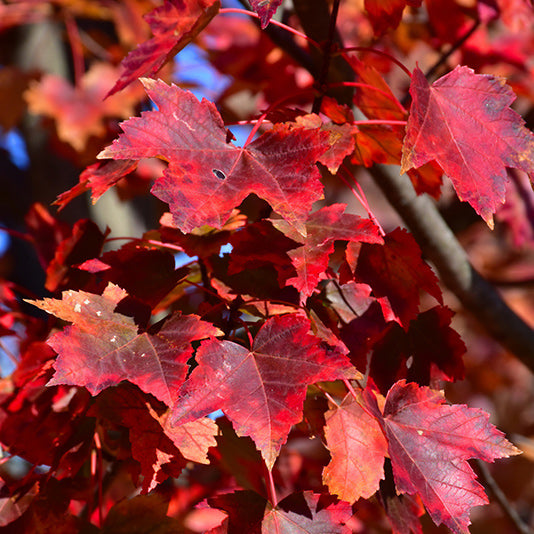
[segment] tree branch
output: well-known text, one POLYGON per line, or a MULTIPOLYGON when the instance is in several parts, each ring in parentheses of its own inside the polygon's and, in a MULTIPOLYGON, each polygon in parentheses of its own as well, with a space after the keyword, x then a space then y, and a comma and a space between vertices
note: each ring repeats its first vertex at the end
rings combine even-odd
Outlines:
POLYGON ((479 459, 476 459, 475 461, 480 477, 488 491, 491 493, 505 514, 520 534, 533 534, 533 530, 522 520, 517 511, 511 504, 504 493, 491 474, 486 463, 479 459))
POLYGON ((518 357, 529 369, 534 373, 534 332, 504 301, 499 293, 472 267, 466 254, 454 235, 441 216, 432 200, 426 195, 417 196, 408 177, 399 175, 398 168, 391 166, 376 165, 368 170, 391 204, 401 216, 413 234, 423 252, 436 267, 443 282, 458 298, 463 305, 478 319, 492 337, 502 344, 505 348, 518 357))

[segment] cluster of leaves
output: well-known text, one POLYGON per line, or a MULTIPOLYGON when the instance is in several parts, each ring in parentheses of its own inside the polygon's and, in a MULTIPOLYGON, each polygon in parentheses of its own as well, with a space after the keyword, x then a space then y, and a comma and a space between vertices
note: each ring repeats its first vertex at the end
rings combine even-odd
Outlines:
MULTIPOLYGON (((346 43, 378 42, 358 59, 351 47, 337 48, 333 30, 327 42, 317 43, 298 9, 290 27, 271 20, 282 0, 251 1, 251 18, 236 17, 216 0, 167 0, 150 11, 144 2, 8 2, 0 7, 0 28, 60 17, 68 31, 78 77, 75 86, 52 74, 24 81, 28 108, 53 120, 58 137, 78 164, 91 162, 74 187, 57 197, 62 208, 88 190, 94 202, 114 185, 133 196, 139 181, 152 182, 151 193, 167 208, 155 228, 115 250, 102 251, 108 235, 86 218, 69 227, 37 204, 26 215, 27 231, 46 271, 47 298, 25 300, 49 315, 32 318, 8 281, 1 282, 0 335, 19 338, 15 371, 1 383, 0 442, 7 452, 1 473, 0 525, 14 531, 113 532, 187 532, 359 532, 386 524, 397 534, 421 533, 420 517, 425 513, 457 534, 467 532, 471 508, 489 502, 467 460, 475 458, 490 462, 519 453, 481 410, 447 403, 439 387, 462 378, 465 346, 451 325, 453 313, 444 303, 441 287, 412 235, 403 228, 384 231, 354 182, 355 169, 381 163, 401 166, 418 192, 439 198, 445 173, 457 194, 490 226, 505 197, 508 172, 534 173, 534 136, 511 106, 516 95, 502 78, 458 65, 432 84, 419 66, 405 73, 412 103, 399 100, 380 72, 398 68, 388 51, 397 48, 402 14, 428 13, 437 43, 455 42, 474 20, 481 33, 513 16, 504 3, 485 0, 463 8, 453 2, 454 36, 440 23, 444 1, 366 1, 362 12, 351 1, 333 2, 332 17, 340 11, 339 31, 346 43), (236 81, 221 95, 217 106, 168 81, 170 60, 193 41, 209 53, 211 63, 236 81), (80 37, 77 21, 104 18, 114 24, 120 46, 133 49, 119 66, 90 58, 87 42, 96 43, 101 35, 80 37), (272 28, 299 33, 288 47, 312 58, 319 49, 332 70, 319 69, 317 82, 275 42, 272 28), (363 201, 367 217, 347 212, 347 204, 331 201, 343 183, 363 201), (259 104, 248 117, 231 108, 232 96, 254 92, 259 104), (247 140, 238 147, 228 126, 241 120, 254 125, 247 140), (341 59, 358 81, 335 81, 336 59, 341 59), (18 456, 31 464, 22 478, 12 474, 18 456), (383 509, 380 518, 365 517, 365 505, 383 509), (115 141, 117 119, 130 117, 142 104, 144 111, 122 123, 115 141), (174 262, 180 253, 191 260, 179 268, 174 262), (298 451, 299 467, 291 466, 292 451, 298 451)), ((514 20, 534 22, 526 1, 514 20)), ((528 78, 518 73, 514 88, 528 92, 528 78)), ((467 51, 482 64, 491 54, 472 48, 467 51)), ((516 54, 529 53, 526 43, 516 54)), ((488 41, 496 54, 500 44, 488 41)))

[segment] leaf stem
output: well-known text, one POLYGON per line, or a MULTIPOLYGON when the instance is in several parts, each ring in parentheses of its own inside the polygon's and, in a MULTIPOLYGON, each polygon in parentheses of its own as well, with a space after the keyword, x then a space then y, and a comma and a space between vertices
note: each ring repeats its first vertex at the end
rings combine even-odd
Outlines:
POLYGON ((322 387, 318 384, 314 384, 315 388, 316 386, 323 394, 334 406, 339 407, 339 405, 333 397, 322 387))
POLYGON ((533 530, 522 520, 518 513, 508 500, 506 496, 491 474, 485 462, 477 458, 475 461, 480 476, 486 487, 492 494, 504 513, 516 528, 520 534, 532 534, 533 530))
POLYGON ((171 250, 180 252, 184 252, 183 248, 179 247, 178 245, 174 245, 170 243, 167 243, 156 240, 147 240, 134 237, 114 237, 105 239, 105 243, 118 240, 123 240, 133 242, 143 243, 147 243, 151 245, 171 250))
MULTIPOLYGON (((270 24, 277 26, 305 40, 320 50, 321 46, 311 38, 307 36, 303 33, 285 24, 275 20, 271 18, 270 24)), ((259 15, 251 11, 239 8, 223 8, 219 10, 219 14, 231 14, 233 13, 246 15, 258 19, 260 18, 259 15)))
POLYGON ((0 232, 4 232, 10 236, 15 237, 28 242, 34 244, 35 242, 34 238, 30 235, 26 233, 21 232, 5 226, 0 226, 0 232))
POLYGON ((267 482, 267 487, 268 499, 275 508, 278 504, 276 490, 273 477, 272 472, 267 466, 264 461, 264 469, 266 473, 267 482))
POLYGON ((340 168, 341 172, 337 174, 346 186, 350 189, 353 194, 358 200, 366 211, 369 217, 375 224, 378 228, 381 235, 384 236, 385 232, 381 226, 379 222, 375 216, 372 212, 367 200, 364 192, 360 185, 344 164, 342 164, 340 168), (354 188, 349 182, 343 175, 344 174, 348 175, 351 181, 353 181, 358 189, 357 192, 354 188))
POLYGON ((454 52, 464 44, 478 28, 481 23, 481 19, 476 19, 472 27, 461 37, 454 43, 451 46, 447 52, 442 54, 440 58, 436 62, 425 74, 427 80, 431 78, 436 72, 454 52))
POLYGON ((369 120, 355 121, 351 124, 366 126, 364 125, 399 125, 406 126, 407 122, 408 121, 402 120, 388 120, 376 119, 373 119, 369 120))
POLYGON ((347 81, 340 82, 330 83, 329 82, 328 87, 357 87, 370 89, 382 94, 384 96, 388 98, 391 102, 395 104, 400 111, 406 115, 407 111, 402 105, 392 94, 377 87, 369 84, 364 83, 347 81))
POLYGON ((271 104, 267 110, 259 117, 257 121, 246 140, 244 144, 244 147, 248 146, 253 139, 254 136, 261 126, 263 122, 267 116, 271 111, 285 102, 294 99, 294 98, 311 92, 315 90, 314 88, 311 87, 295 92, 289 96, 283 97, 271 104))

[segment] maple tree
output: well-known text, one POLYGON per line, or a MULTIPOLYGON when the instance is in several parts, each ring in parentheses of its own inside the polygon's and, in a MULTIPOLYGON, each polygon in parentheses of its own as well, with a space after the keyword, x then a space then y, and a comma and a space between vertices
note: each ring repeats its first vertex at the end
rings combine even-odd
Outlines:
MULTIPOLYGON (((253 0, 240 3, 215 0, 109 1, 23 0, 0 3, 1 48, 16 41, 4 54, 0 70, 1 126, 26 142, 30 169, 17 170, 3 150, 6 199, 2 221, 13 247, 0 264, 0 353, 5 359, 0 398, 0 532, 80 532, 289 533, 438 532, 439 524, 458 534, 490 528, 474 507, 489 504, 486 488, 498 496, 502 510, 495 528, 529 529, 482 463, 520 454, 518 435, 532 432, 530 415, 498 431, 485 410, 466 404, 455 384, 470 378, 475 401, 504 380, 497 374, 498 362, 511 385, 534 372, 531 287, 509 302, 479 273, 515 284, 530 280, 534 237, 534 135, 531 130, 533 103, 534 10, 529 0, 364 0, 253 0), (89 217, 109 195, 136 206, 145 226, 135 235, 115 235, 119 217, 99 225, 89 217), (180 61, 188 49, 223 85, 208 99, 194 95, 205 82, 188 80, 180 61), (64 62, 51 66, 53 54, 23 61, 33 40, 59 46, 64 62), (494 240, 493 271, 483 261, 491 255, 489 241, 494 240), (386 209, 369 175, 392 205, 386 209), (480 332, 466 312, 476 317, 487 332, 480 332)), ((482 403, 497 420, 499 407, 482 403)))

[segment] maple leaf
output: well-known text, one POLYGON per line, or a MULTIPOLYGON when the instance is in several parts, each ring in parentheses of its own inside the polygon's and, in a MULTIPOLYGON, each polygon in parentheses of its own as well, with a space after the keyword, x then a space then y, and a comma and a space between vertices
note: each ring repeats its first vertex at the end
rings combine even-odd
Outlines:
POLYGON ((290 495, 278 503, 277 507, 269 509, 268 505, 262 524, 262 533, 274 532, 284 534, 300 533, 305 534, 350 534, 353 530, 344 524, 353 516, 351 506, 345 502, 335 502, 333 498, 315 494, 311 491, 305 491, 290 495))
POLYGON ((290 284, 297 288, 301 294, 301 302, 311 295, 320 280, 324 278, 330 254, 334 251, 334 241, 339 240, 347 240, 355 242, 378 243, 383 243, 377 227, 370 219, 365 219, 353 214, 344 214, 346 204, 333 204, 310 214, 305 224, 306 232, 304 236, 300 233, 286 221, 278 219, 270 221, 277 229, 291 239, 303 245, 287 252, 297 272, 297 276, 287 280, 285 284, 290 284))
POLYGON ((169 166, 151 188, 153 194, 169 204, 176 225, 184 232, 189 232, 198 226, 207 225, 220 228, 234 209, 252 192, 269 202, 273 209, 301 230, 313 203, 322 197, 322 188, 315 162, 328 147, 327 133, 301 128, 292 130, 286 126, 274 127, 245 148, 238 148, 227 142, 227 134, 222 120, 213 103, 204 99, 200 103, 192 94, 173 85, 169 86, 160 80, 143 79, 143 83, 150 97, 158 107, 157 111, 142 112, 141 116, 122 123, 123 134, 97 156, 101 158, 132 159, 159 157, 168 160, 169 166))
POLYGON ((176 285, 182 279, 189 273, 189 269, 185 268, 175 269, 175 263, 174 256, 167 250, 145 248, 134 244, 127 244, 119 249, 104 253, 100 258, 93 258, 77 266, 78 269, 92 273, 98 273, 98 277, 106 283, 111 282, 126 290, 130 297, 134 297, 154 308, 176 285), (150 272, 152 276, 139 277, 140 272, 150 272), (134 264, 136 269, 131 269, 134 264))
POLYGON ((387 517, 393 528, 393 534, 423 534, 421 523, 419 518, 426 512, 420 498, 417 495, 413 496, 405 494, 399 495, 394 495, 383 497, 387 517))
POLYGON ((283 0, 250 0, 250 4, 253 10, 259 15, 261 23, 261 28, 264 29, 269 23, 272 17, 275 13, 277 9, 281 4, 283 0))
POLYGON ((236 533, 241 532, 249 534, 262 534, 261 524, 265 511, 267 503, 266 499, 254 491, 246 490, 239 490, 232 493, 221 494, 212 496, 208 500, 209 505, 215 508, 225 511, 228 515, 228 527, 227 532, 232 533, 236 533))
POLYGON ((103 100, 117 75, 116 68, 111 65, 103 63, 94 63, 81 80, 79 86, 73 86, 65 79, 53 74, 47 74, 38 82, 33 82, 25 93, 29 110, 33 113, 51 117, 56 121, 58 137, 79 152, 84 150, 91 136, 102 137, 107 131, 103 120, 107 117, 127 118, 134 113, 134 106, 141 96, 138 90, 129 90, 119 97, 103 100))
POLYGON ((519 454, 519 450, 506 440, 503 433, 489 423, 489 415, 481 410, 469 408, 464 405, 448 405, 440 392, 402 380, 393 385, 387 395, 382 418, 375 400, 371 399, 368 404, 380 419, 386 436, 397 491, 411 494, 419 494, 428 512, 437 525, 443 523, 454 532, 461 534, 467 533, 470 508, 489 502, 482 487, 475 479, 475 474, 467 462, 471 457, 491 462, 498 458, 519 454))
POLYGON ((220 5, 219 0, 165 0, 163 4, 144 16, 154 35, 153 39, 144 42, 128 54, 122 63, 124 71, 107 96, 111 96, 142 76, 153 77, 167 61, 173 57, 198 35, 219 11, 220 5))
POLYGON ((228 272, 231 275, 254 268, 265 266, 275 268, 278 273, 278 280, 281 287, 285 286, 288 279, 296 274, 287 252, 300 244, 279 231, 267 220, 261 220, 255 223, 250 224, 232 236, 230 242, 233 248, 229 263, 228 272))
MULTIPOLYGON (((354 96, 354 104, 370 119, 398 121, 405 121, 407 117, 407 111, 395 96, 381 74, 371 65, 356 58, 350 58, 350 64, 362 85, 356 88, 354 96)), ((351 158, 353 163, 362 164, 369 167, 376 163, 399 165, 401 161, 403 141, 405 129, 401 124, 360 124, 354 133, 355 149, 351 158)), ((443 173, 437 164, 433 161, 417 169, 411 169, 408 174, 418 194, 426 192, 438 199, 441 193, 441 177, 443 173)))
POLYGON ((141 473, 143 477, 142 488, 143 493, 147 493, 172 474, 178 476, 185 464, 184 458, 168 436, 164 432, 158 420, 157 415, 146 400, 146 396, 134 386, 125 383, 118 387, 107 389, 98 396, 95 404, 91 409, 90 415, 96 416, 100 419, 119 425, 128 429, 132 458, 139 463, 141 473))
POLYGON ((88 219, 81 219, 74 224, 71 235, 67 237, 58 245, 53 259, 51 260, 46 269, 46 282, 45 286, 48 291, 55 292, 62 288, 67 287, 73 288, 82 287, 86 282, 88 277, 87 273, 83 273, 71 266, 86 260, 89 257, 98 256, 101 252, 104 241, 107 234, 103 234, 95 223, 88 219))
POLYGON ((127 428, 131 445, 132 457, 139 462, 143 476, 143 491, 148 492, 155 488, 158 483, 173 474, 178 475, 185 464, 184 459, 206 464, 208 447, 217 446, 214 436, 219 430, 214 421, 204 418, 172 429, 168 423, 168 411, 161 414, 154 409, 140 390, 129 384, 123 384, 118 387, 108 389, 98 396, 93 414, 127 428))
POLYGON ((430 267, 422 260, 420 249, 412 235, 403 229, 398 228, 386 235, 384 245, 363 244, 361 249, 355 273, 356 280, 369 284, 373 289, 374 296, 380 298, 386 297, 389 302, 380 301, 387 320, 396 320, 406 327, 408 322, 416 317, 419 301, 419 290, 423 289, 433 296, 438 302, 442 303, 442 297, 437 278, 430 267), (396 316, 388 317, 388 303, 396 316))
POLYGON ((250 350, 233 342, 213 340, 201 343, 196 355, 198 366, 180 389, 177 401, 172 411, 171 424, 176 425, 195 420, 220 408, 233 423, 238 436, 250 436, 262 454, 269 469, 271 469, 292 425, 300 422, 307 385, 320 381, 337 380, 351 367, 346 357, 338 352, 327 349, 320 339, 310 334, 310 323, 307 318, 293 314, 271 318, 266 321, 259 331, 250 350))
POLYGON ((54 202, 61 210, 73 199, 86 191, 91 190, 92 193, 91 198, 93 204, 111 187, 128 174, 134 171, 137 166, 137 162, 126 160, 99 162, 88 167, 80 174, 79 183, 67 191, 60 194, 54 202))
POLYGON ((376 34, 381 34, 390 28, 396 28, 399 24, 406 5, 417 7, 421 6, 421 0, 365 0, 364 4, 369 16, 371 23, 376 34))
POLYGON ((387 451, 387 442, 376 419, 367 413, 351 394, 348 394, 339 406, 332 407, 325 415, 326 422, 325 435, 331 458, 330 462, 323 471, 323 483, 327 485, 331 493, 338 495, 340 499, 351 503, 356 501, 360 498, 368 498, 378 490, 380 481, 384 476, 383 464, 387 451))
POLYGON ((317 160, 321 163, 326 166, 331 173, 335 174, 342 163, 345 157, 350 155, 354 150, 355 144, 354 137, 359 129, 355 126, 347 123, 342 124, 328 123, 323 123, 322 119, 316 114, 309 114, 296 117, 295 122, 296 126, 319 131, 325 131, 328 135, 328 139, 329 149, 317 160))
MULTIPOLYGON (((395 322, 391 322, 380 331, 379 338, 373 341, 372 354, 369 366, 369 375, 381 392, 385 394, 395 382, 403 378, 421 385, 434 385, 439 380, 455 381, 464 378, 464 366, 462 357, 465 352, 465 346, 457 332, 449 326, 454 312, 445 307, 437 306, 418 315, 416 319, 412 320, 406 330, 395 322)), ((355 366, 359 363, 356 359, 355 366)))
MULTIPOLYGON (((354 104, 370 119, 401 120, 406 120, 407 111, 394 95, 389 86, 380 73, 374 66, 355 57, 350 57, 350 64, 362 85, 356 88, 354 96, 354 104)), ((384 5, 385 1, 380 3, 384 5)), ((404 0, 400 0, 403 4, 404 0)))
POLYGON ((451 180, 459 198, 468 202, 489 226, 493 226, 493 214, 504 199, 507 176, 505 167, 513 167, 527 172, 534 172, 534 134, 525 127, 522 118, 509 107, 516 97, 503 78, 490 75, 477 75, 469 67, 457 66, 453 71, 439 79, 430 86, 421 70, 417 68, 413 72, 410 90, 413 101, 409 116, 403 150, 401 173, 420 166, 432 160, 436 161, 451 180))
POLYGON ((370 296, 372 289, 368 284, 357 284, 352 281, 341 285, 334 280, 326 285, 326 296, 332 307, 340 317, 344 323, 348 323, 355 318, 362 316, 373 302, 374 298, 370 296))
POLYGON ((172 315, 158 333, 152 334, 146 332, 139 334, 134 319, 113 311, 119 302, 128 294, 116 285, 109 284, 102 296, 80 291, 66 291, 62 293, 62 300, 50 299, 29 302, 46 311, 73 324, 49 338, 48 344, 59 354, 54 366, 56 373, 47 385, 66 384, 85 386, 93 396, 106 388, 117 384, 123 380, 128 380, 145 392, 150 393, 171 407, 176 397, 176 390, 184 380, 188 369, 187 362, 193 353, 192 341, 219 334, 219 330, 209 323, 202 321, 195 315, 172 315))

